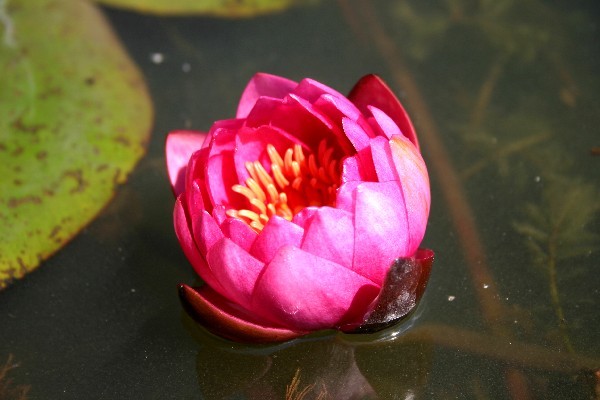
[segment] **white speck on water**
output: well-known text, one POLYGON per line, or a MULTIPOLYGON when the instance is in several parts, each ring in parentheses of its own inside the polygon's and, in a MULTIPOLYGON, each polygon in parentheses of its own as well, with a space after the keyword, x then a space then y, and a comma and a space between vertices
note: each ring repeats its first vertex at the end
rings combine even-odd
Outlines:
POLYGON ((541 177, 540 176, 536 176, 534 179, 536 183, 539 183, 541 181, 541 177))
POLYGON ((483 288, 486 289, 490 286, 487 284, 483 284, 483 288))
POLYGON ((191 64, 186 62, 182 64, 182 71, 185 73, 189 73, 191 70, 191 64))
POLYGON ((150 54, 150 60, 155 64, 161 64, 164 60, 164 56, 162 53, 156 52, 150 54))
POLYGON ((454 301, 456 297, 452 295, 449 295, 448 297, 448 301, 450 302, 454 301))
POLYGON ((135 293, 136 291, 135 287, 134 289, 133 287, 130 291, 132 292, 130 293, 135 293))

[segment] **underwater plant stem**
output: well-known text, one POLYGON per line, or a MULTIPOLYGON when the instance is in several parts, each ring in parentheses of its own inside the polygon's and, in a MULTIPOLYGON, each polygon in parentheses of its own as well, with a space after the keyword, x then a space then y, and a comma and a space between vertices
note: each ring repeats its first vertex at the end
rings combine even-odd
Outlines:
POLYGON ((583 356, 576 353, 570 353, 550 350, 542 346, 517 341, 504 337, 480 333, 465 329, 443 324, 423 324, 404 333, 398 340, 410 343, 431 343, 487 358, 494 359, 514 367, 569 374, 584 370, 596 370, 600 364, 600 360, 583 356))
POLYGON ((510 336, 510 331, 506 329, 504 308, 499 301, 500 297, 486 261, 485 251, 476 226, 475 219, 457 172, 443 143, 434 119, 414 78, 405 63, 396 44, 384 31, 371 2, 360 0, 354 11, 367 20, 360 26, 368 26, 371 30, 372 42, 384 59, 397 86, 403 89, 411 109, 418 116, 419 138, 427 150, 428 162, 437 178, 459 238, 483 312, 483 316, 491 330, 496 334, 503 336, 510 336))
POLYGON ((27 385, 14 385, 12 379, 7 376, 10 371, 20 366, 20 364, 13 362, 13 355, 9 354, 6 361, 4 365, 0 365, 0 399, 11 399, 26 400, 30 387, 27 385))
POLYGON ((565 347, 568 352, 573 353, 574 349, 570 340, 564 312, 560 301, 560 297, 558 287, 557 271, 556 267, 557 247, 557 231, 556 228, 550 237, 548 245, 548 261, 547 266, 548 270, 549 286, 552 304, 558 321, 558 325, 565 347))
MULTIPOLYGON (((398 47, 386 33, 376 14, 371 0, 360 0, 355 12, 364 18, 365 23, 360 26, 368 27, 374 45, 385 61, 394 81, 405 93, 414 115, 418 115, 419 135, 421 142, 427 150, 429 164, 436 176, 457 233, 471 276, 486 324, 494 335, 509 338, 514 334, 507 326, 506 310, 499 300, 501 298, 487 263, 485 251, 476 226, 475 219, 458 174, 453 165, 439 133, 432 114, 412 74, 405 63, 398 47)), ((510 398, 524 400, 532 398, 522 371, 508 368, 505 372, 505 382, 510 398), (516 390, 513 384, 515 376, 520 376, 523 384, 516 390)))
POLYGON ((502 74, 505 65, 509 57, 504 53, 496 57, 496 58, 491 66, 486 78, 480 88, 475 105, 471 114, 471 120, 470 124, 472 132, 473 131, 479 130, 485 117, 485 114, 490 102, 497 83, 502 74))

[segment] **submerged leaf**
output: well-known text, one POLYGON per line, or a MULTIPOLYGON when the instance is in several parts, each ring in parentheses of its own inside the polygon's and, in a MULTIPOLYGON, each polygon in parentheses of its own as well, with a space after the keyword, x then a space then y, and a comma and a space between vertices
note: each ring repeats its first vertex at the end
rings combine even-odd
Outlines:
POLYGON ((20 278, 61 247, 95 216, 113 196, 115 185, 122 182, 144 152, 152 120, 152 108, 145 85, 139 72, 128 58, 100 13, 86 2, 53 0, 0 0, 0 33, 0 74, 2 81, 0 92, 0 227, 0 290, 14 278, 20 278))
POLYGON ((295 5, 312 2, 315 0, 96 0, 101 4, 134 10, 139 12, 143 12, 162 15, 187 15, 202 14, 233 18, 246 17, 281 11, 295 5))

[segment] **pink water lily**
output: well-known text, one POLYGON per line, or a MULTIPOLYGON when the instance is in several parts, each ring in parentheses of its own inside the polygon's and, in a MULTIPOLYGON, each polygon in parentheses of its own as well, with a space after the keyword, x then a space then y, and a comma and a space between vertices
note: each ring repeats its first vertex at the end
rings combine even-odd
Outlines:
POLYGON ((287 340, 317 330, 331 328, 350 331, 366 324, 373 315, 382 310, 382 299, 386 298, 386 305, 409 312, 421 295, 428 276, 433 253, 419 248, 425 232, 430 206, 429 180, 413 126, 401 104, 381 79, 373 75, 363 77, 347 97, 310 78, 297 83, 281 77, 260 73, 252 78, 241 97, 235 119, 215 122, 208 133, 185 131, 170 132, 166 144, 168 173, 177 199, 174 212, 175 231, 185 254, 205 284, 197 289, 181 284, 180 292, 185 308, 211 331, 234 340, 256 342, 287 340), (397 259, 414 261, 394 275, 404 277, 392 284, 391 267, 397 259), (410 300, 404 293, 386 291, 386 285, 410 292, 410 300))

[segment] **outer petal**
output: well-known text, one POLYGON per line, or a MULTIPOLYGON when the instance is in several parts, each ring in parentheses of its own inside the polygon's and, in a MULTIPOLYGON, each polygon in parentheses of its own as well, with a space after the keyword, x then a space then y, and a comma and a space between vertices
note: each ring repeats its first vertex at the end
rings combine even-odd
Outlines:
POLYGON ((206 255, 215 244, 221 240, 224 236, 220 228, 217 224, 212 216, 207 212, 203 210, 198 214, 197 218, 191 220, 192 229, 193 235, 201 254, 206 255))
POLYGON ((356 193, 355 218, 355 249, 353 270, 370 279, 380 286, 393 259, 400 257, 410 257, 415 249, 410 249, 406 211, 403 196, 397 182, 369 183, 358 185, 356 193))
POLYGON ((166 160, 168 173, 175 196, 179 196, 185 189, 185 172, 189 161, 193 153, 201 148, 202 144, 206 138, 206 134, 200 132, 184 131, 175 131, 168 134, 165 145, 166 153, 166 160))
POLYGON ((223 221, 221 228, 224 235, 230 239, 245 250, 249 251, 257 237, 257 233, 252 229, 244 222, 236 218, 228 218, 223 221))
POLYGON ((430 206, 430 196, 429 181, 425 164, 418 151, 410 141, 401 135, 396 135, 389 141, 381 136, 372 140, 371 148, 376 171, 380 182, 397 181, 401 190, 406 212, 408 243, 408 250, 410 254, 417 249, 424 237, 430 206))
POLYGON ((418 149, 419 145, 414 127, 409 117, 400 102, 389 87, 378 76, 370 74, 360 79, 348 95, 348 99, 354 103, 365 115, 369 115, 368 106, 374 106, 381 110, 393 120, 403 133, 418 149))
POLYGON ((400 184, 398 176, 392 159, 389 141, 383 136, 379 136, 376 138, 371 140, 371 150, 373 157, 374 166, 376 171, 379 182, 383 182, 396 181, 400 184))
POLYGON ((264 271, 256 286, 253 305, 255 310, 269 310, 285 326, 300 330, 312 330, 332 328, 361 320, 366 311, 366 307, 379 292, 379 288, 367 279, 340 265, 291 246, 284 246, 278 253, 264 271))
POLYGON ((277 253, 280 248, 287 245, 296 247, 300 247, 305 230, 296 224, 278 216, 272 216, 269 220, 261 232, 258 236, 251 249, 250 254, 265 263, 269 263, 277 253))
POLYGON ((187 209, 191 216, 196 213, 205 209, 210 212, 212 207, 206 186, 204 176, 209 149, 204 147, 194 153, 193 153, 190 159, 186 170, 185 187, 185 194, 187 209))
POLYGON ((356 193, 357 187, 364 182, 358 181, 350 181, 342 184, 342 186, 338 189, 336 197, 336 208, 348 211, 354 213, 355 209, 356 199, 356 193))
POLYGON ((257 73, 252 77, 241 96, 236 116, 238 118, 243 118, 247 117, 250 111, 260 96, 264 96, 278 98, 282 98, 293 90, 297 85, 297 83, 282 77, 264 73, 257 73))
POLYGON ((307 228, 302 242, 301 249, 317 256, 337 263, 350 269, 352 268, 354 247, 354 237, 353 214, 347 211, 330 207, 320 207, 313 216, 307 228))
POLYGON ((249 343, 263 343, 285 341, 304 335, 310 332, 271 326, 240 310, 208 287, 193 288, 181 283, 179 287, 180 298, 184 307, 189 314, 213 333, 232 340, 249 343))
POLYGON ((207 256, 207 260, 215 276, 221 285, 226 290, 222 294, 233 302, 250 311, 251 297, 256 281, 265 264, 253 257, 247 252, 228 238, 223 238, 214 245, 210 250, 207 256))
POLYGON ((407 212, 409 240, 410 240, 409 248, 414 249, 418 248, 425 234, 431 201, 429 180, 426 166, 420 154, 413 144, 405 138, 401 136, 394 136, 389 143, 391 151, 391 155, 402 190, 407 212))
POLYGON ((183 196, 179 196, 176 202, 174 212, 174 219, 175 231, 184 253, 192 265, 192 266, 196 272, 205 282, 216 290, 223 291, 223 289, 216 279, 204 258, 201 254, 195 242, 192 237, 190 223, 187 218, 183 202, 183 196))

